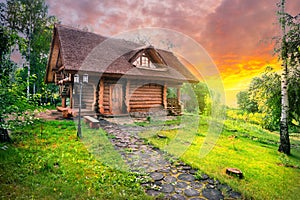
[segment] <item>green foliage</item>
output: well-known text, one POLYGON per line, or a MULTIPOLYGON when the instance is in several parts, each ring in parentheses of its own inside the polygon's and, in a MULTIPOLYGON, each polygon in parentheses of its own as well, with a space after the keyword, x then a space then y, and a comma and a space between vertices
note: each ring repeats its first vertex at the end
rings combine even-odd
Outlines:
MULTIPOLYGON (((6 150, 0 149, 0 185, 1 183, 0 192, 1 199, 152 199, 145 195, 143 189, 139 184, 144 181, 142 176, 124 171, 118 171, 107 166, 99 159, 98 154, 92 155, 93 147, 102 148, 92 141, 77 141, 75 125, 73 121, 48 121, 24 127, 13 132, 12 136, 15 142, 14 144, 8 145, 6 150), (89 146, 84 146, 90 143, 89 142, 93 143, 89 146)), ((98 141, 105 136, 100 129, 100 136, 96 132, 89 132, 86 136, 91 137, 95 134, 99 136, 98 141)))
MULTIPOLYGON (((256 124, 260 124, 261 126, 270 130, 279 130, 279 125, 281 110, 281 79, 279 74, 273 71, 273 69, 269 67, 261 76, 253 78, 248 89, 248 90, 238 93, 237 98, 238 103, 240 108, 245 111, 250 112, 256 113, 256 112, 261 114, 256 114, 259 118, 264 117, 258 121, 254 119, 251 120, 252 116, 248 114, 242 113, 243 117, 246 118, 256 124)), ((300 79, 296 76, 288 76, 289 84, 288 88, 289 106, 289 124, 291 125, 291 129, 295 129, 299 121, 300 111, 299 105, 300 101, 300 79)))
POLYGON ((4 79, 0 79, 0 119, 6 120, 0 122, 0 127, 7 129, 13 129, 17 126, 21 126, 25 124, 29 124, 34 121, 33 114, 29 111, 34 109, 33 105, 27 101, 25 91, 26 86, 26 82, 25 82, 20 79, 19 78, 16 82, 12 82, 8 80, 3 78, 4 79))
POLYGON ((33 114, 29 111, 35 109, 34 106, 40 105, 44 102, 56 103, 58 95, 54 96, 57 88, 50 85, 50 86, 44 84, 45 68, 47 64, 47 55, 49 50, 52 33, 53 23, 57 20, 53 17, 47 17, 47 7, 44 0, 37 0, 33 1, 25 0, 8 0, 5 2, 1 2, 0 5, 1 14, 0 19, 0 50, 1 54, 0 61, 0 118, 0 127, 12 129, 20 125, 33 122, 33 114), (20 68, 16 70, 18 66, 14 62, 10 60, 11 55, 15 50, 19 51, 28 62, 30 56, 31 75, 29 78, 32 93, 27 100, 26 90, 27 84, 25 80, 27 79, 27 68, 20 68))
POLYGON ((244 110, 245 111, 253 113, 258 111, 258 107, 256 102, 250 99, 248 91, 241 91, 237 94, 236 99, 237 97, 237 103, 240 109, 244 110))
MULTIPOLYGON (((59 20, 52 16, 48 16, 48 8, 44 0, 8 0, 4 3, 1 3, 1 13, 3 13, 0 18, 1 24, 6 27, 9 31, 17 36, 16 39, 15 45, 10 45, 19 51, 30 66, 31 75, 30 88, 31 93, 41 98, 38 99, 40 105, 44 102, 49 102, 50 98, 53 102, 53 97, 49 96, 49 92, 51 94, 57 92, 57 88, 50 85, 44 85, 45 67, 47 64, 47 59, 52 37, 53 24, 59 20)), ((19 72, 24 80, 28 79, 27 68, 25 68, 19 72)), ((37 100, 36 96, 34 100, 37 100)))
POLYGON ((176 98, 177 96, 177 89, 175 88, 167 88, 167 98, 176 98))
MULTIPOLYGON (((294 16, 291 15, 281 10, 278 12, 279 20, 280 24, 284 30, 284 35, 281 35, 283 36, 277 38, 276 43, 275 49, 274 51, 278 54, 280 59, 285 60, 286 58, 290 67, 290 72, 294 73, 296 70, 299 74, 299 69, 297 69, 297 65, 299 65, 300 61, 300 23, 299 21, 300 13, 294 16)), ((277 4, 280 9, 285 6, 285 1, 283 1, 282 4, 277 4)))
POLYGON ((293 76, 289 78, 288 94, 289 96, 289 113, 291 128, 293 128, 293 126, 298 126, 299 128, 300 118, 300 78, 300 74, 297 76, 293 76))
POLYGON ((227 109, 227 110, 226 114, 227 118, 234 120, 238 120, 243 122, 247 122, 253 124, 259 125, 263 127, 265 123, 264 119, 265 117, 265 115, 261 113, 255 112, 256 113, 246 112, 242 110, 227 109))
POLYGON ((259 112, 263 113, 265 117, 264 118, 265 123, 264 123, 263 127, 272 130, 279 130, 279 122, 281 110, 281 100, 280 77, 277 73, 272 71, 272 68, 267 68, 265 73, 258 77, 253 78, 250 84, 249 91, 250 96, 252 101, 257 102, 259 112))
POLYGON ((182 88, 181 89, 182 99, 184 107, 184 109, 188 112, 198 112, 201 114, 203 114, 206 108, 207 110, 209 105, 206 105, 207 98, 209 98, 209 90, 206 84, 201 82, 200 82, 196 84, 186 84, 188 83, 183 84, 182 88))

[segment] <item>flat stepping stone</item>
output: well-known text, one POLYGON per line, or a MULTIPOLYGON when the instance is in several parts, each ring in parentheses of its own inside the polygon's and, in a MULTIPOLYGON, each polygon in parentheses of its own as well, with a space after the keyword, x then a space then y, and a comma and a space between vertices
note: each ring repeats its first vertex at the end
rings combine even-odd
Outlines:
POLYGON ((127 144, 123 143, 117 143, 116 145, 117 147, 121 147, 122 148, 127 147, 127 144))
POLYGON ((168 183, 173 183, 177 181, 177 179, 175 177, 171 176, 166 176, 168 177, 164 177, 164 181, 168 183))
POLYGON ((164 175, 162 173, 154 172, 150 174, 150 177, 155 181, 159 181, 163 179, 164 177, 164 175))
POLYGON ((152 157, 150 155, 146 154, 140 154, 140 157, 146 159, 152 157))
POLYGON ((186 170, 191 170, 192 168, 190 166, 186 165, 181 167, 183 168, 181 169, 186 170))
POLYGON ((130 144, 132 145, 128 145, 128 147, 134 149, 138 149, 139 146, 138 145, 134 145, 130 144))
POLYGON ((204 189, 202 193, 203 193, 203 196, 210 200, 215 200, 224 199, 224 197, 221 192, 222 191, 220 191, 216 189, 204 189))
POLYGON ((160 192, 152 189, 148 190, 145 192, 150 196, 156 196, 160 194, 160 192))
POLYGON ((188 181, 190 182, 195 180, 195 177, 193 175, 187 174, 180 174, 178 177, 179 180, 188 181))
POLYGON ((234 199, 241 199, 242 197, 240 193, 232 191, 230 191, 229 194, 230 197, 234 199))
POLYGON ((183 192, 183 190, 177 188, 176 190, 175 188, 175 193, 180 194, 184 193, 183 192))
POLYGON ((181 188, 187 188, 188 184, 185 182, 177 182, 176 187, 181 188))
POLYGON ((169 168, 165 168, 158 171, 164 173, 169 173, 170 171, 170 169, 169 168))
POLYGON ((214 189, 216 187, 214 185, 208 184, 206 186, 207 189, 214 189))
POLYGON ((160 181, 155 181, 154 184, 158 186, 162 186, 162 182, 160 181))
POLYGON ((193 182, 190 184, 192 188, 197 189, 204 187, 202 186, 204 185, 198 182, 193 182))
POLYGON ((183 196, 179 194, 176 194, 172 195, 170 199, 173 200, 185 200, 187 199, 183 196))
POLYGON ((174 186, 170 184, 164 184, 163 186, 162 184, 161 192, 166 193, 170 193, 174 192, 174 186))
POLYGON ((206 180, 210 178, 209 177, 207 174, 202 174, 200 179, 202 180, 206 180))
POLYGON ((184 194, 189 197, 198 196, 200 195, 199 191, 189 188, 189 189, 184 190, 184 194))
POLYGON ((213 179, 208 179, 207 182, 212 185, 216 184, 215 183, 213 179))

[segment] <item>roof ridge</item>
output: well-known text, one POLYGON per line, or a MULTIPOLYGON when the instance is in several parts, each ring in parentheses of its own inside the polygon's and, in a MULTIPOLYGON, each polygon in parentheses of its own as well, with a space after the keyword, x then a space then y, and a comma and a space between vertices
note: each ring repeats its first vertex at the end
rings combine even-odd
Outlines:
POLYGON ((79 28, 73 27, 70 25, 68 25, 56 23, 54 24, 55 28, 58 28, 59 26, 64 28, 71 29, 75 31, 77 31, 85 33, 93 34, 98 36, 103 37, 107 39, 110 37, 104 36, 104 35, 89 31, 90 30, 83 30, 79 28))

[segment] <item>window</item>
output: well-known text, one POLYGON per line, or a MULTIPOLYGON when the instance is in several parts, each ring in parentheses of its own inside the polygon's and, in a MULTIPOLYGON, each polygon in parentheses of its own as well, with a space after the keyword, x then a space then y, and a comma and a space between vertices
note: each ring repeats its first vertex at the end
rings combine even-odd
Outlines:
POLYGON ((145 56, 144 55, 140 58, 142 58, 142 66, 147 67, 149 67, 149 59, 145 56))
POLYGON ((148 68, 155 69, 156 67, 144 53, 134 61, 133 64, 134 65, 137 67, 148 68))

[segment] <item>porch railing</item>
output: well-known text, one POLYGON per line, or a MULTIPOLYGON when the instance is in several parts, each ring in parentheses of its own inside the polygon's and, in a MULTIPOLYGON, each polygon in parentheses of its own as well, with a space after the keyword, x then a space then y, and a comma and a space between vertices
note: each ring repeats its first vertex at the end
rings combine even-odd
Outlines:
POLYGON ((170 114, 175 115, 179 115, 181 114, 181 110, 182 108, 181 104, 178 100, 177 98, 168 98, 167 101, 167 110, 168 110, 170 114))

